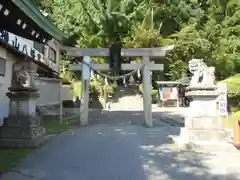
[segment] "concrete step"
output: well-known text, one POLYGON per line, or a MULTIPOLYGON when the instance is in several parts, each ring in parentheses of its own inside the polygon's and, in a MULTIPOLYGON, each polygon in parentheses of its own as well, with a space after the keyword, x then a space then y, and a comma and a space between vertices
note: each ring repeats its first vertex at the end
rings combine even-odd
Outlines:
POLYGON ((235 153, 239 153, 239 152, 234 146, 234 145, 228 142, 223 140, 221 141, 185 141, 179 136, 169 136, 169 139, 181 150, 193 151, 200 152, 206 152, 215 154, 218 153, 227 153, 231 152, 235 153))
POLYGON ((178 136, 169 135, 168 137, 173 143, 177 145, 178 148, 184 150, 188 150, 200 152, 222 153, 229 152, 239 152, 234 146, 232 143, 231 138, 232 140, 232 134, 230 130, 223 129, 221 132, 216 131, 207 131, 203 134, 209 133, 211 134, 207 135, 210 138, 201 139, 190 139, 189 136, 191 136, 191 132, 190 132, 185 128, 181 128, 180 133, 180 135, 178 136), (212 137, 214 135, 216 135, 216 138, 212 137), (210 137, 212 138, 211 140, 210 137))

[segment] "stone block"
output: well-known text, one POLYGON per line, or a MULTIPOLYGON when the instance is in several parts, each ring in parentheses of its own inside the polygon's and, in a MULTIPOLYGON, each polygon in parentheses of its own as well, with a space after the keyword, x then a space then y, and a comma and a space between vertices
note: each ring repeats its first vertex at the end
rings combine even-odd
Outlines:
POLYGON ((36 127, 27 127, 23 128, 18 126, 4 126, 0 128, 0 146, 3 147, 20 147, 18 148, 25 147, 36 147, 40 145, 44 142, 44 137, 46 133, 45 128, 40 126, 36 127))
POLYGON ((1 138, 0 141, 0 147, 4 147, 19 148, 32 148, 37 147, 44 143, 45 139, 44 136, 39 136, 37 137, 36 137, 28 139, 22 139, 18 138, 20 139, 15 138, 17 139, 11 138, 1 138))
POLYGON ((185 95, 187 96, 196 97, 194 96, 209 97, 217 97, 217 92, 214 90, 207 90, 207 88, 201 88, 203 89, 198 89, 190 90, 189 88, 185 95))
POLYGON ((188 130, 188 134, 189 140, 194 141, 217 141, 224 140, 226 139, 226 135, 224 131, 222 130, 188 130))
POLYGON ((211 117, 186 117, 185 120, 185 124, 188 129, 192 130, 196 129, 197 130, 221 130, 222 128, 222 122, 219 118, 215 116, 216 117, 212 116, 214 117, 209 116, 211 117))
POLYGON ((0 129, 0 146, 7 147, 34 147, 38 146, 44 142, 45 132, 45 128, 40 126, 40 117, 36 115, 36 99, 40 96, 36 89, 28 88, 24 88, 9 88, 10 92, 6 93, 10 100, 10 107, 9 116, 7 120, 5 120, 4 125, 0 129))

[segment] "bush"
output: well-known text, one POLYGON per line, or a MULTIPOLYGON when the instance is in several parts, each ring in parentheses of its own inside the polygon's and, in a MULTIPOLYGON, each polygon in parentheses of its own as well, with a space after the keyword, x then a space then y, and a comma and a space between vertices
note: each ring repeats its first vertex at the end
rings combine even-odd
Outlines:
POLYGON ((104 84, 103 90, 104 88, 104 92, 110 95, 112 95, 114 93, 114 89, 111 85, 107 84, 105 86, 104 84))
POLYGON ((115 93, 118 86, 116 81, 114 81, 114 83, 110 85, 113 89, 113 93, 115 93))
POLYGON ((158 95, 158 90, 153 89, 152 92, 152 96, 154 96, 154 97, 158 95))
POLYGON ((240 76, 239 74, 234 76, 233 76, 226 79, 220 82, 221 83, 226 83, 228 87, 228 97, 233 98, 240 96, 240 76))
MULTIPOLYGON (((143 84, 141 84, 138 86, 138 90, 140 94, 143 94, 143 84)), ((158 90, 154 89, 152 89, 152 96, 157 96, 158 94, 158 90)))
POLYGON ((103 87, 103 92, 105 101, 109 101, 110 96, 113 96, 114 92, 114 88, 110 85, 109 84, 105 84, 103 87))
POLYGON ((138 87, 139 94, 143 94, 143 84, 140 84, 138 87))
POLYGON ((226 79, 222 81, 219 82, 222 83, 226 83, 228 87, 227 91, 228 97, 228 104, 230 107, 230 109, 235 109, 234 111, 236 111, 236 107, 237 108, 239 107, 240 95, 240 76, 239 74, 234 76, 233 76, 226 79))
POLYGON ((63 108, 73 108, 75 104, 74 103, 72 100, 66 100, 62 101, 62 104, 63 108))
POLYGON ((152 101, 153 103, 157 103, 159 99, 158 98, 158 90, 153 89, 152 92, 152 101))
POLYGON ((81 90, 82 86, 81 85, 81 81, 77 81, 72 83, 73 89, 73 95, 75 98, 78 97, 80 98, 81 96, 81 90))
POLYGON ((240 120, 240 111, 238 111, 225 118, 221 118, 223 119, 223 123, 225 128, 229 128, 234 129, 235 127, 236 121, 239 120, 240 120))
POLYGON ((90 88, 89 86, 90 90, 89 89, 90 93, 89 95, 92 100, 98 100, 98 99, 100 95, 101 88, 100 84, 96 79, 92 79, 90 83, 90 88))

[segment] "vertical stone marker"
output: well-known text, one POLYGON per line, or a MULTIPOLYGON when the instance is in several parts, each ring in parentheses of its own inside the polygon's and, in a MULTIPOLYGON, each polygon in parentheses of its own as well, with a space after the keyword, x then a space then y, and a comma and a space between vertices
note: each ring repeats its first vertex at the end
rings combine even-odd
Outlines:
POLYGON ((205 146, 225 143, 226 139, 225 135, 225 131, 223 129, 222 122, 218 115, 217 107, 217 103, 216 103, 218 95, 217 86, 215 80, 215 74, 214 76, 215 68, 213 67, 209 67, 204 63, 202 59, 192 59, 189 63, 189 70, 193 75, 191 79, 189 87, 187 87, 186 92, 186 96, 191 99, 190 106, 187 116, 185 118, 185 127, 181 129, 180 137, 172 137, 172 139, 180 145, 191 149, 194 148, 205 148, 205 146))

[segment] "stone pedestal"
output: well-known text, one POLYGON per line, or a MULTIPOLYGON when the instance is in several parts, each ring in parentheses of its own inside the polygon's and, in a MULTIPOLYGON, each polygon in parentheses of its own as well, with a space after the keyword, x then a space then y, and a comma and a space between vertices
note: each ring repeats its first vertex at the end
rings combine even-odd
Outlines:
POLYGON ((216 90, 216 86, 211 86, 209 87, 188 87, 187 89, 186 96, 191 99, 190 106, 187 116, 185 119, 185 127, 181 129, 180 135, 179 137, 175 137, 174 141, 182 145, 180 146, 187 147, 188 149, 205 148, 206 150, 206 146, 216 146, 216 144, 226 144, 226 133, 223 129, 223 125, 221 120, 218 115, 216 101, 218 95, 216 90))
POLYGON ((40 118, 36 114, 36 100, 39 96, 37 89, 28 87, 26 88, 9 88, 10 92, 6 94, 10 100, 10 105, 9 116, 2 127, 0 127, 0 146, 13 147, 35 147, 39 145, 44 142, 45 129, 40 126, 40 118))
POLYGON ((200 88, 198 87, 191 87, 187 88, 186 96, 192 100, 190 103, 190 107, 188 115, 185 120, 185 128, 187 128, 189 132, 189 136, 188 134, 190 140, 222 140, 222 134, 220 133, 223 129, 222 122, 218 116, 216 100, 218 96, 215 85, 211 87, 200 88))

